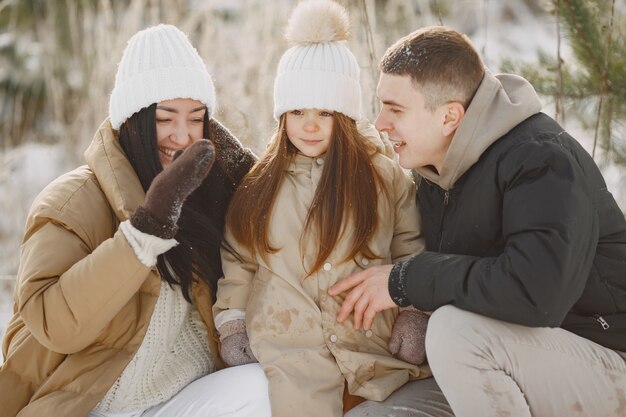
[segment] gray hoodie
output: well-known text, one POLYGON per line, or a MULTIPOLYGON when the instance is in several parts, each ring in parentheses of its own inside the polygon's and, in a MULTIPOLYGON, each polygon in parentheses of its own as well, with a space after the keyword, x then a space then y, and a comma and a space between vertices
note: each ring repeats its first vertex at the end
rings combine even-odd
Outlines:
POLYGON ((486 149, 518 124, 541 110, 541 104, 535 90, 529 82, 520 76, 508 74, 493 75, 487 70, 482 81, 452 140, 443 162, 441 173, 437 174, 432 168, 425 167, 414 170, 417 178, 421 176, 436 184, 446 191, 452 189, 456 181, 471 167, 475 164, 486 149))

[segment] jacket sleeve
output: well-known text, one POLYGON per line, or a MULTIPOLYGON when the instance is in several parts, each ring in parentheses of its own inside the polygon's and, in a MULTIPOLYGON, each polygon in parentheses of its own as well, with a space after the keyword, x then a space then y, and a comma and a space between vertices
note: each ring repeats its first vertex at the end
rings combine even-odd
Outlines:
POLYGON ((414 183, 410 176, 405 173, 399 165, 394 162, 393 167, 394 172, 393 190, 394 226, 393 236, 391 246, 391 252, 392 262, 396 262, 400 260, 405 260, 423 251, 425 246, 421 228, 421 216, 416 205, 415 192, 416 188, 414 183))
POLYGON ((502 194, 502 234, 505 243, 503 252, 497 257, 481 257, 425 252, 412 258, 394 271, 396 276, 390 277, 390 291, 394 280, 414 306, 422 310, 433 310, 447 303, 490 317, 527 326, 559 326, 582 292, 592 265, 598 240, 598 221, 592 201, 591 191, 580 167, 573 157, 556 143, 522 143, 503 156, 497 169, 496 180, 502 194))
POLYGON ((251 290, 252 282, 258 269, 258 265, 247 250, 237 243, 233 237, 228 227, 226 227, 224 241, 225 243, 221 249, 222 269, 225 276, 218 281, 217 299, 213 307, 213 313, 217 326, 226 321, 218 316, 228 310, 234 310, 245 311, 251 290))
MULTIPOLYGON (((16 303, 18 311, 29 330, 42 345, 55 352, 67 354, 77 352, 92 344, 103 329, 139 289, 151 270, 140 262, 121 231, 99 242, 93 241, 94 234, 85 231, 94 225, 76 223, 76 207, 69 204, 50 217, 51 208, 44 209, 29 220, 21 251, 16 294, 16 303)), ((111 222, 109 212, 98 218, 105 222, 111 222)), ((92 209, 98 210, 95 205, 82 208, 88 212, 92 209)))

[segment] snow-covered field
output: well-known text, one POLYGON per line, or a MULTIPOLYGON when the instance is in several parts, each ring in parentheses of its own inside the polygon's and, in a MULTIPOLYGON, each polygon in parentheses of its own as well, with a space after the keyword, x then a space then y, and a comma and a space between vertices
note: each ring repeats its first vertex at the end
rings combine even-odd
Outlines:
POLYGON ((62 146, 55 145, 28 144, 0 155, 0 195, 4 196, 0 201, 0 267, 0 334, 4 334, 6 324, 9 320, 12 307, 12 293, 14 281, 14 277, 17 272, 20 241, 27 213, 34 197, 51 181, 64 172, 70 169, 69 162, 62 146))
MULTIPOLYGON (((75 157, 76 152, 68 152, 63 144, 54 145, 28 144, 0 154, 0 214, 0 336, 4 333, 11 311, 11 296, 13 285, 13 278, 17 272, 20 239, 27 211, 33 199, 42 188, 54 178, 80 164, 75 157)), ((483 55, 487 65, 496 73, 501 61, 505 58, 536 63, 538 49, 552 54, 556 49, 556 26, 552 17, 547 14, 539 15, 531 12, 526 1, 518 0, 506 2, 487 0, 465 0, 454 2, 455 11, 444 23, 468 34, 483 55)), ((626 212, 626 174, 623 169, 610 165, 603 168, 609 189, 615 195, 622 210, 626 212)), ((592 146, 593 132, 584 131, 573 117, 569 117, 566 127, 590 152, 592 146)), ((254 149, 263 149, 258 143, 250 143, 244 134, 241 140, 254 149)), ((375 22, 378 33, 385 30, 385 22, 379 19, 375 22)), ((544 111, 552 116, 550 100, 546 98, 544 111)), ((372 80, 364 80, 364 89, 372 89, 375 84, 372 80)), ((236 106, 237 98, 224 96, 223 101, 231 100, 231 105, 236 106)), ((373 95, 371 91, 364 91, 364 102, 373 95)), ((566 60, 568 52, 566 45, 562 53, 566 60)), ((245 37, 235 33, 242 38, 234 42, 246 42, 245 37)), ((230 85, 227 90, 240 91, 230 85)), ((363 73, 364 78, 369 70, 364 68, 363 73)), ((231 68, 230 72, 237 72, 237 68, 231 68)), ((250 59, 262 60, 261 56, 250 59)), ((216 83, 221 82, 218 75, 216 83)), ((379 55, 384 51, 376 50, 379 55)), ((268 112, 267 118, 272 119, 268 112)), ((433 21, 428 24, 438 23, 433 21)))

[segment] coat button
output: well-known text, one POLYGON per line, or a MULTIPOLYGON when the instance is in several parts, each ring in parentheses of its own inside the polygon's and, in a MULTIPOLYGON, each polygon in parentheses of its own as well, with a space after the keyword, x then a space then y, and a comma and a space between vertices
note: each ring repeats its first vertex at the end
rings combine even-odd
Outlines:
POLYGON ((317 164, 321 166, 322 165, 324 164, 324 159, 322 158, 317 158, 316 161, 317 164))
POLYGON ((328 263, 328 262, 323 265, 323 269, 326 271, 330 271, 332 267, 331 263, 328 263))
POLYGON ((335 334, 332 334, 329 339, 333 343, 337 342, 338 338, 335 334))
POLYGON ((371 330, 367 330, 365 333, 365 335, 368 339, 369 338, 372 336, 373 332, 371 330))
POLYGON ((367 266, 369 264, 369 260, 367 258, 363 258, 362 260, 362 264, 365 266, 367 266))

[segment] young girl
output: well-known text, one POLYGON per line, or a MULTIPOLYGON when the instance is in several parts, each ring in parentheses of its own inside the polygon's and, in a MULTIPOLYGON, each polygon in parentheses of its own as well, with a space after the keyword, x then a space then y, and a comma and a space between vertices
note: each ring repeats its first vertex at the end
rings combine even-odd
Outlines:
POLYGON ((411 378, 428 376, 427 371, 393 357, 387 348, 397 311, 388 311, 377 316, 372 328, 366 331, 354 329, 353 323, 338 323, 335 319, 343 298, 327 296, 327 289, 340 278, 371 265, 394 262, 422 250, 413 183, 395 162, 384 154, 384 146, 377 133, 367 137, 359 132, 356 121, 361 118, 360 103, 359 68, 355 58, 341 41, 347 39, 348 25, 346 10, 332 1, 306 1, 298 5, 290 19, 286 35, 295 45, 284 54, 279 64, 274 93, 274 115, 280 125, 264 155, 245 178, 234 196, 228 213, 222 259, 224 278, 218 282, 218 298, 214 307, 215 318, 222 343, 222 357, 229 365, 240 364, 258 359, 268 378, 273 417, 310 416, 340 417, 348 406, 344 392, 368 399, 382 400, 411 378))

